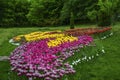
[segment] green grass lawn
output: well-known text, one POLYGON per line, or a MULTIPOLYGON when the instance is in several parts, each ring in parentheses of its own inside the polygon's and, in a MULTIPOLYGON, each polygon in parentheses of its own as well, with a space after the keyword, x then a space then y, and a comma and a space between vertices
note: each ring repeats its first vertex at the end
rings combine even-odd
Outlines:
POLYGON ((57 28, 51 28, 45 27, 47 28, 40 28, 37 27, 33 28, 0 28, 0 38, 1 36, 0 43, 0 56, 9 55, 10 53, 16 46, 12 46, 14 45, 9 44, 9 40, 13 37, 18 35, 25 34, 36 31, 44 31, 57 30, 57 28))
MULTIPOLYGON (((71 75, 63 76, 65 77, 61 80, 120 80, 120 51, 119 53, 120 45, 120 24, 116 24, 118 25, 113 26, 112 33, 113 31, 114 35, 104 40, 102 40, 98 42, 99 44, 104 46, 106 53, 104 55, 100 55, 100 56, 90 61, 82 63, 80 63, 76 66, 74 66, 76 71, 76 73, 71 75)), ((37 28, 39 27, 31 28, 0 28, 0 56, 6 56, 10 55, 10 52, 13 51, 16 46, 14 46, 9 43, 8 44, 9 39, 10 39, 15 36, 21 34, 23 34, 35 31, 43 31, 58 30, 62 30, 70 28, 67 26, 63 26, 61 27, 53 27, 37 28)), ((10 65, 8 61, 3 61, 5 62, 0 62, 0 80, 28 80, 25 78, 19 77, 14 73, 10 72, 10 65)), ((94 25, 80 25, 76 27, 94 27, 94 25)), ((79 54, 75 55, 76 56, 79 54)))
MULTIPOLYGON (((62 30, 69 29, 69 26, 60 26, 58 27, 41 27, 43 28, 37 27, 32 27, 28 28, 30 27, 26 28, 0 28, 0 56, 3 56, 11 54, 9 53, 17 46, 14 46, 10 44, 9 45, 9 40, 13 37, 18 35, 25 34, 36 31, 49 31, 58 30, 62 30)), ((93 27, 96 25, 88 25, 90 26, 86 25, 76 25, 77 29, 79 27, 93 27)))

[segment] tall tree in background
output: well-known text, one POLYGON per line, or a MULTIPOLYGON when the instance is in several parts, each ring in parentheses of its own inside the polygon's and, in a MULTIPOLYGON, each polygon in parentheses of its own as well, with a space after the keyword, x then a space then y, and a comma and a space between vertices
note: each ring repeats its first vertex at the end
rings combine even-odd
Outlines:
POLYGON ((0 15, 1 13, 0 18, 1 18, 0 21, 0 26, 3 26, 8 27, 9 25, 13 26, 14 24, 14 6, 12 2, 15 0, 0 0, 0 9, 1 7, 0 11, 0 15))
POLYGON ((0 0, 0 26, 2 26, 2 22, 5 10, 5 6, 6 8, 5 3, 3 0, 0 0))
POLYGON ((74 24, 79 23, 95 22, 95 21, 97 22, 99 26, 107 26, 114 22, 117 17, 118 15, 119 17, 120 7, 120 0, 86 0, 88 1, 82 0, 0 0, 0 26, 21 26, 46 26, 61 25, 65 25, 70 23, 70 28, 72 29, 74 28, 74 24))
POLYGON ((97 3, 97 0, 86 0, 88 1, 82 0, 66 0, 64 4, 63 8, 61 12, 61 18, 63 21, 63 22, 67 20, 68 22, 69 20, 71 25, 72 24, 70 27, 70 28, 74 28, 74 24, 73 26, 74 21, 78 22, 83 21, 81 22, 85 21, 85 23, 88 19, 87 14, 87 12, 95 8, 95 4, 97 3), (72 20, 73 19, 75 20, 72 20))
POLYGON ((112 9, 112 24, 113 24, 117 21, 118 17, 119 15, 120 17, 120 0, 110 0, 112 4, 111 11, 112 9))
POLYGON ((9 27, 18 26, 22 26, 26 24, 27 24, 28 21, 26 15, 28 14, 29 6, 29 1, 25 0, 0 0, 0 26, 8 27, 11 26, 9 27))
POLYGON ((31 5, 29 13, 27 16, 30 22, 35 25, 40 26, 54 25, 58 25, 60 21, 59 20, 60 12, 62 8, 63 4, 63 0, 32 0, 31 3, 31 5))
POLYGON ((14 4, 13 2, 14 6, 14 14, 15 26, 24 26, 29 24, 27 23, 29 23, 27 18, 26 15, 28 14, 30 5, 30 2, 26 0, 15 0, 14 4))
POLYGON ((109 26, 114 22, 114 18, 118 12, 120 8, 119 9, 120 5, 119 7, 120 1, 120 0, 99 0, 96 7, 98 8, 95 9, 94 7, 94 10, 88 12, 88 15, 91 20, 97 20, 98 27, 99 26, 109 26))
POLYGON ((75 9, 77 6, 75 4, 77 0, 66 0, 64 3, 64 5, 61 12, 61 20, 64 20, 62 21, 67 20, 70 22, 70 29, 74 29, 74 20, 75 22, 74 18, 76 14, 75 15, 76 11, 75 10, 77 9, 75 9))
POLYGON ((64 5, 61 12, 61 19, 64 23, 64 20, 66 20, 70 22, 70 29, 74 29, 74 24, 75 18, 74 18, 76 14, 74 13, 76 12, 75 9, 77 6, 75 6, 75 4, 77 0, 65 0, 64 5))
POLYGON ((111 8, 112 10, 112 3, 108 0, 99 0, 98 4, 99 8, 98 13, 98 26, 107 26, 111 25, 111 20, 112 12, 111 8))

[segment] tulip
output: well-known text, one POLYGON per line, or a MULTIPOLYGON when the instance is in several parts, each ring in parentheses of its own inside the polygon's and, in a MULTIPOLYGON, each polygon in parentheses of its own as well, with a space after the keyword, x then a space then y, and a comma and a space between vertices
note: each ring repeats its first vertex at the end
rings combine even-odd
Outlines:
MULTIPOLYGON (((28 76, 29 78, 34 77, 42 78, 46 79, 46 80, 50 78, 51 79, 56 79, 61 77, 67 74, 70 74, 75 72, 72 66, 63 60, 65 60, 71 56, 77 53, 74 52, 79 48, 79 49, 84 47, 91 43, 93 41, 92 37, 88 36, 84 35, 86 36, 72 37, 73 36, 62 37, 63 41, 59 38, 50 40, 51 39, 45 39, 37 41, 29 42, 25 43, 20 46, 19 46, 11 53, 10 58, 10 62, 12 66, 12 70, 13 70, 19 73, 19 74, 28 76), (54 45, 49 41, 53 41, 58 42, 57 45, 49 47, 48 43, 50 42, 50 45, 54 45), (65 37, 66 40, 64 40, 65 37)), ((77 62, 78 63, 80 60, 77 61, 77 62)), ((76 64, 76 62, 73 63, 76 64)))

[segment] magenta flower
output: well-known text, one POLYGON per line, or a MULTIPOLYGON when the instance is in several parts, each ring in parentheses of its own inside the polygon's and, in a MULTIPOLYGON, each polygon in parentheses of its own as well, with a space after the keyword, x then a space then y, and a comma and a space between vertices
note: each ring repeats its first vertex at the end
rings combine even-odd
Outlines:
POLYGON ((16 48, 11 54, 10 58, 10 62, 12 66, 12 70, 16 71, 20 75, 25 75, 30 78, 33 77, 44 78, 45 80, 49 80, 59 78, 66 74, 71 74, 75 72, 75 71, 69 64, 64 62, 64 60, 70 57, 70 56, 74 55, 75 51, 79 51, 78 48, 81 48, 85 46, 90 44, 93 40, 92 37, 88 36, 79 36, 78 39, 78 41, 68 42, 63 43, 58 46, 49 48, 47 44, 47 43, 49 40, 47 39, 34 42, 29 42, 22 45, 16 48))

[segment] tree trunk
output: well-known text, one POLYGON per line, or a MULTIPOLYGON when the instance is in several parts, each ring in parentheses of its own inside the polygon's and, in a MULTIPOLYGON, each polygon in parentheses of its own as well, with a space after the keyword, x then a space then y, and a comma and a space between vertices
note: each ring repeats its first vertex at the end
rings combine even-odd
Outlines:
POLYGON ((70 29, 74 29, 74 16, 73 12, 71 12, 70 17, 70 29))

